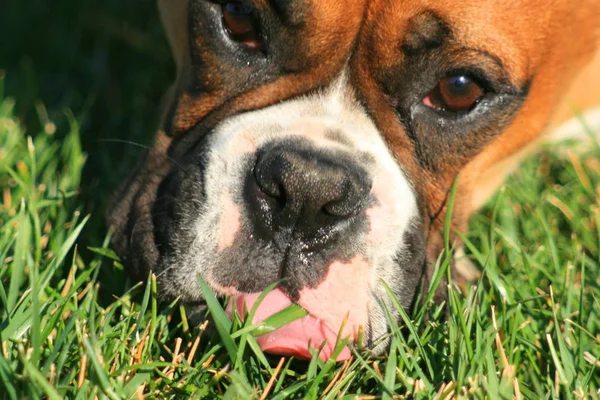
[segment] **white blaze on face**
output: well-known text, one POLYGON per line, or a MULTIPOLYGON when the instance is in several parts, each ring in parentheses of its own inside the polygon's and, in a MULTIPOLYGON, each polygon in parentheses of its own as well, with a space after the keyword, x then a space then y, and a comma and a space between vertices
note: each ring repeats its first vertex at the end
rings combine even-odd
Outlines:
POLYGON ((250 223, 242 205, 244 180, 249 172, 248 161, 264 144, 288 138, 303 138, 318 148, 335 149, 348 155, 366 170, 373 184, 371 194, 377 202, 365 211, 371 228, 363 241, 359 262, 342 263, 334 261, 327 276, 317 289, 304 291, 300 296, 306 304, 301 304, 316 318, 323 321, 331 330, 337 332, 341 320, 350 311, 348 332, 354 334, 358 326, 367 324, 369 310, 356 304, 355 292, 349 286, 356 284, 361 302, 374 303, 367 300, 368 296, 387 297, 379 280, 385 281, 391 286, 402 287, 402 266, 397 266, 397 255, 402 253, 404 235, 418 215, 415 195, 397 162, 392 156, 378 130, 363 108, 356 101, 343 75, 327 90, 320 93, 291 100, 259 110, 245 113, 225 121, 211 134, 206 179, 204 211, 196 223, 197 239, 193 249, 202 249, 202 259, 196 267, 217 290, 222 289, 210 277, 218 273, 210 264, 224 249, 234 246, 236 237, 250 223), (336 282, 344 273, 357 274, 352 282, 336 282), (325 287, 341 289, 328 296, 325 287), (360 265, 360 271, 346 271, 354 265, 360 265))

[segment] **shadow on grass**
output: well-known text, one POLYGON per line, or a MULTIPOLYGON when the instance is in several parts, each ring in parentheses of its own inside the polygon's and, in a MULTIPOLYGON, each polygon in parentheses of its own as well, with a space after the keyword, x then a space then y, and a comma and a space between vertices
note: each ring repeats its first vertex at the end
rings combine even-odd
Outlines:
POLYGON ((22 121, 30 135, 41 131, 40 116, 47 112, 49 119, 58 125, 57 133, 68 132, 64 109, 70 108, 81 125, 81 138, 83 150, 88 156, 82 179, 82 199, 87 208, 83 211, 92 214, 92 218, 84 233, 86 242, 97 245, 101 242, 106 231, 103 218, 105 203, 110 193, 131 168, 140 153, 140 147, 104 140, 117 138, 146 145, 150 142, 157 125, 157 111, 160 99, 174 73, 169 51, 159 23, 155 0, 137 0, 125 2, 118 0, 91 1, 61 0, 33 0, 26 2, 7 0, 0 13, 0 68, 5 74, 5 95, 16 99, 16 115, 22 121), (46 112, 43 108, 42 103, 50 106, 46 112))

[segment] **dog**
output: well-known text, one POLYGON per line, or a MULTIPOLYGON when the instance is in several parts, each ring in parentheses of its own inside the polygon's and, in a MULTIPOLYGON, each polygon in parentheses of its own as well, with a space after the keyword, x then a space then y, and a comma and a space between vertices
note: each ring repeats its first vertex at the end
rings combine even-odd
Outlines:
MULTIPOLYGON (((257 339, 264 352, 308 358, 314 346, 323 360, 331 357, 338 334, 352 342, 382 353, 389 328, 385 310, 393 310, 386 285, 407 310, 431 279, 436 260, 444 248, 443 230, 451 189, 456 181, 452 231, 465 231, 469 217, 489 198, 521 160, 536 148, 546 133, 572 130, 577 109, 594 125, 600 122, 600 3, 596 0, 516 0, 510 1, 354 0, 159 0, 160 13, 177 67, 177 79, 164 97, 162 124, 151 147, 115 195, 108 217, 115 249, 134 276, 141 278, 154 271, 162 299, 179 298, 187 304, 203 304, 198 275, 220 296, 229 298, 228 312, 250 310, 263 290, 277 284, 256 309, 257 322, 294 303, 305 309, 309 315, 257 339)), ((336 358, 343 361, 352 355, 348 346, 336 358)))

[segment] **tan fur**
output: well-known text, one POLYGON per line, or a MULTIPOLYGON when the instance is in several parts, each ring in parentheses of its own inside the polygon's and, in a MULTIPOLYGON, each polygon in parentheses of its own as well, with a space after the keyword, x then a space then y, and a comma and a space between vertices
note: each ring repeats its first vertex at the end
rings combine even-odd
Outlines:
POLYGON ((595 57, 578 75, 573 84, 566 94, 546 130, 546 134, 541 136, 536 140, 510 156, 500 160, 479 175, 474 186, 470 209, 475 210, 481 207, 496 191, 503 183, 508 175, 514 171, 526 157, 534 153, 543 143, 554 142, 566 139, 578 139, 587 140, 584 124, 594 132, 600 135, 600 51, 597 51, 595 57))
POLYGON ((562 103, 555 116, 551 121, 550 128, 557 131, 566 122, 576 116, 577 113, 582 113, 600 106, 600 51, 596 51, 595 57, 582 71, 574 82, 570 89, 566 94, 562 103))

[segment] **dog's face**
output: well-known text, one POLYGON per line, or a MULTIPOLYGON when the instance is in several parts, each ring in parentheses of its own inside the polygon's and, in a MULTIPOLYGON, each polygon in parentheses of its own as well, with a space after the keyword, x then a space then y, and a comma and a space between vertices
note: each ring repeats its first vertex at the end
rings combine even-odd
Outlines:
POLYGON ((163 129, 131 179, 124 184, 110 212, 116 247, 127 263, 139 273, 155 270, 162 295, 196 303, 202 301, 196 278, 199 273, 218 294, 231 296, 230 308, 251 307, 259 292, 276 282, 280 284, 259 306, 257 318, 264 318, 296 301, 311 315, 259 340, 266 351, 307 356, 308 341, 315 347, 328 340, 321 357, 328 357, 339 329, 354 341, 362 328, 365 345, 372 346, 388 332, 385 308, 391 310, 386 284, 406 308, 412 306, 419 284, 426 281, 441 249, 440 233, 449 192, 455 177, 460 176, 454 226, 464 228, 477 188, 477 178, 498 160, 517 151, 541 132, 574 72, 592 50, 595 42, 594 0, 574 3, 568 0, 461 1, 399 0, 287 0, 257 1, 160 0, 161 12, 178 66, 178 78, 168 97, 163 129))

